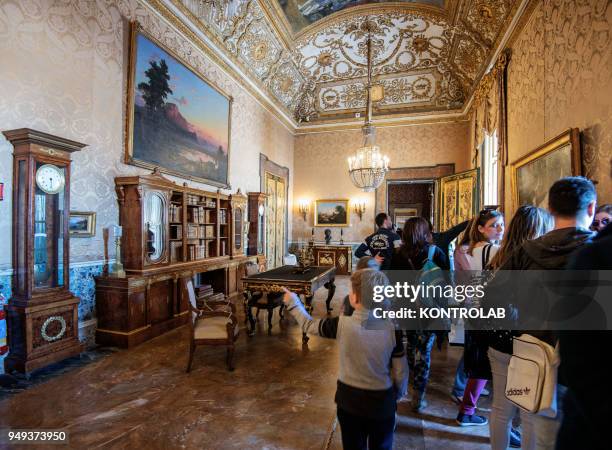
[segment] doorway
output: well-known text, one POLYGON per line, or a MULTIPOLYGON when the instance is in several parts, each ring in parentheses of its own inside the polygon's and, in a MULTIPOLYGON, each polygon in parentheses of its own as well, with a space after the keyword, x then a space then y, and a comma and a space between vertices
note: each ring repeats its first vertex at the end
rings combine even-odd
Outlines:
POLYGON ((387 182, 387 210, 394 224, 401 229, 406 220, 412 217, 423 217, 430 221, 430 223, 434 224, 434 210, 435 184, 434 180, 395 180, 387 182))
POLYGON ((265 173, 266 213, 266 266, 268 270, 283 265, 283 259, 285 252, 284 243, 285 245, 286 213, 287 203, 286 198, 287 182, 285 178, 267 172, 265 173))

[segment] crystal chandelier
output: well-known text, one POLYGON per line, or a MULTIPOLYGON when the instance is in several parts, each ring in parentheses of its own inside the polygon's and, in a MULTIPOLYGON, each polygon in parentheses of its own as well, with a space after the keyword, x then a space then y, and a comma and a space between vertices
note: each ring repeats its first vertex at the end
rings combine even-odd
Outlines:
POLYGON ((380 85, 373 87, 372 84, 371 66, 372 54, 371 27, 368 21, 367 61, 368 65, 367 84, 367 99, 365 123, 362 128, 364 139, 363 146, 356 150, 355 155, 348 158, 349 173, 351 180, 356 187, 363 189, 364 192, 371 192, 381 185, 388 170, 389 160, 387 156, 381 154, 379 146, 376 145, 376 130, 372 123, 372 101, 382 100, 384 93, 380 85))

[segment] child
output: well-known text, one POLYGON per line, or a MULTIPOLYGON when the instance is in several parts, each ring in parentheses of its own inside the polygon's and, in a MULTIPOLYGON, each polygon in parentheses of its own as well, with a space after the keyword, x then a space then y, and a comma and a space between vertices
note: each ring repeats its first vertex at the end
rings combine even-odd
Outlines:
POLYGON ((286 290, 283 300, 288 311, 297 321, 303 332, 319 336, 338 339, 339 347, 339 372, 335 399, 337 406, 337 415, 341 427, 343 447, 347 449, 392 449, 395 422, 396 400, 405 395, 407 386, 407 366, 400 332, 396 332, 392 321, 373 319, 370 312, 376 304, 373 300, 374 286, 386 286, 389 282, 385 274, 375 269, 361 269, 353 273, 351 280, 350 304, 354 309, 353 315, 322 319, 313 319, 307 312, 297 295, 286 290))
MULTIPOLYGON (((382 261, 382 257, 363 256, 365 257, 360 258, 356 266, 356 270, 359 270, 369 268, 377 270, 380 270, 380 265, 382 261)), ((340 315, 344 315, 348 316, 352 315, 354 310, 350 303, 349 295, 346 295, 342 302, 340 310, 340 315)))

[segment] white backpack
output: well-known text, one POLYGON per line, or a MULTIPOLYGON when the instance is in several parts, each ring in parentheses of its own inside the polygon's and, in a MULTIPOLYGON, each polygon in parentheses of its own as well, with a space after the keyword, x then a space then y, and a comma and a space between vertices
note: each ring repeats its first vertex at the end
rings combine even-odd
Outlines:
POLYGON ((513 354, 509 363, 505 394, 508 400, 527 412, 554 418, 557 414, 556 390, 557 386, 557 371, 560 361, 558 347, 554 348, 547 343, 533 336, 527 334, 523 334, 513 339, 513 354))

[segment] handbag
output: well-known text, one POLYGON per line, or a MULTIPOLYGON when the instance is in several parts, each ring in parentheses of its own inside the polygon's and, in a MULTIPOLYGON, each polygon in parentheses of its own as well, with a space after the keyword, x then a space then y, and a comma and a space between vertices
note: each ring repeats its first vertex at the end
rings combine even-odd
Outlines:
POLYGON ((513 353, 509 363, 505 393, 506 398, 521 409, 527 412, 553 418, 557 415, 556 391, 557 387, 557 372, 560 361, 558 345, 554 348, 549 344, 533 336, 527 334, 523 334, 513 339, 513 353))

